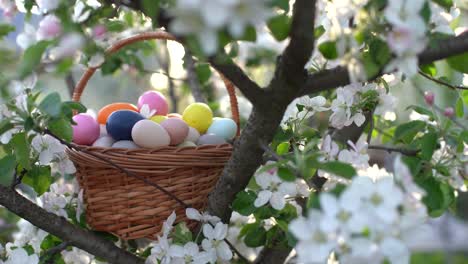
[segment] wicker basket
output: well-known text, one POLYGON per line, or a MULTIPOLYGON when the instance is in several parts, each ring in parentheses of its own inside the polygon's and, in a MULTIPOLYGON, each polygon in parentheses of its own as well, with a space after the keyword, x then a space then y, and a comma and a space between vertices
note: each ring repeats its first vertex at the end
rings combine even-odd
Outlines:
MULTIPOLYGON (((205 208, 208 195, 216 183, 232 151, 232 146, 228 144, 222 145, 208 145, 196 147, 164 147, 153 149, 125 149, 79 146, 82 150, 68 149, 67 153, 76 166, 77 171, 76 175, 80 186, 84 191, 84 199, 86 206, 87 223, 95 230, 113 233, 123 239, 154 238, 161 229, 163 221, 175 210, 178 216, 178 221, 188 221, 185 217, 185 207, 167 192, 194 208, 201 210, 205 208), (131 177, 102 158, 106 159, 139 177, 131 177), (166 191, 158 190, 147 182, 158 185, 166 191)), ((117 51, 125 46, 139 41, 155 39, 176 40, 173 36, 165 32, 151 32, 140 34, 120 41, 116 43, 105 52, 109 54, 117 51)), ((97 68, 89 68, 84 74, 74 91, 73 100, 78 102, 85 87, 97 68)), ((237 102, 233 85, 223 77, 231 100, 231 107, 234 119, 239 125, 239 116, 237 102)), ((197 224, 189 221, 189 226, 197 224)))

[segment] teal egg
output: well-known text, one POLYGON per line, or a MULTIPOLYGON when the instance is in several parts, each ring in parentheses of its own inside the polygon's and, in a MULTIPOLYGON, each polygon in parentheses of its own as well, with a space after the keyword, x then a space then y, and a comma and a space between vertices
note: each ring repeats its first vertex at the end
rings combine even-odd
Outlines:
POLYGON ((212 123, 208 129, 206 133, 209 134, 213 134, 225 140, 231 140, 236 136, 237 132, 237 125, 232 119, 226 118, 215 118, 212 123))

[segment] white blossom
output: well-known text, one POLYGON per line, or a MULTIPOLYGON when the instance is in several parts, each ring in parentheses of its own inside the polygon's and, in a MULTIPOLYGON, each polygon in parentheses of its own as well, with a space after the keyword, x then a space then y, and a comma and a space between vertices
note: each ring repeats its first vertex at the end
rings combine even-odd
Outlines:
POLYGON ((63 259, 66 264, 90 264, 94 257, 85 251, 82 250, 75 247, 73 247, 71 251, 69 251, 65 250, 61 252, 63 259))
POLYGON ((66 210, 65 209, 68 203, 67 199, 64 195, 60 195, 50 192, 45 192, 40 198, 42 202, 43 206, 43 208, 47 211, 63 217, 68 218, 68 215, 66 210))
POLYGON ((140 112, 140 113, 143 117, 148 119, 155 115, 157 112, 157 110, 155 109, 150 109, 149 105, 147 104, 145 104, 141 107, 140 112))
POLYGON ((63 36, 60 41, 57 47, 55 47, 50 51, 51 55, 52 58, 56 60, 66 57, 70 57, 74 55, 79 50, 80 50, 85 43, 85 39, 78 33, 67 33, 69 34, 63 36))
POLYGON ((25 249, 21 248, 16 248, 10 253, 8 259, 3 263, 6 264, 26 264, 24 263, 33 264, 37 264, 39 263, 39 259, 38 255, 34 254, 30 255, 29 256, 25 249))
POLYGON ((61 21, 54 15, 46 15, 39 23, 39 27, 37 31, 37 39, 40 40, 49 40, 59 36, 61 34, 62 30, 61 21))
POLYGON ((255 207, 261 207, 269 202, 274 209, 278 210, 282 210, 286 204, 286 197, 289 196, 293 196, 293 197, 297 194, 296 185, 294 182, 286 182, 281 180, 277 174, 276 168, 268 171, 256 173, 254 177, 257 183, 261 188, 254 203, 255 207))
POLYGON ((36 0, 36 4, 37 4, 41 12, 46 13, 53 11, 58 8, 60 1, 61 0, 36 0))
POLYGON ((65 152, 65 147, 59 141, 53 137, 49 135, 41 135, 37 134, 33 139, 31 145, 34 150, 39 154, 39 165, 48 165, 55 159, 57 154, 65 152))
POLYGON ((24 50, 26 49, 37 42, 36 32, 36 28, 32 25, 28 23, 25 23, 23 32, 22 32, 17 36, 16 41, 17 45, 23 49, 24 50))
POLYGON ((182 247, 178 245, 172 248, 172 250, 174 257, 171 263, 174 264, 184 264, 188 263, 195 264, 204 264, 209 263, 212 259, 212 255, 207 252, 203 252, 205 251, 200 252, 199 247, 195 242, 189 242, 182 247))
POLYGON ((349 163, 356 167, 357 168, 364 169, 368 167, 369 167, 368 160, 369 162, 369 156, 367 153, 367 148, 368 144, 364 138, 360 138, 355 145, 352 141, 348 140, 348 144, 351 148, 350 150, 346 149, 342 150, 339 154, 338 156, 338 160, 344 162, 349 163))
POLYGON ((220 222, 216 224, 214 228, 209 224, 203 225, 203 234, 205 238, 202 242, 202 248, 210 254, 224 261, 228 261, 232 259, 233 254, 228 245, 224 240, 227 236, 228 226, 220 222))
POLYGON ((215 224, 221 221, 221 220, 219 217, 210 215, 206 212, 201 213, 197 210, 193 208, 187 208, 186 211, 187 218, 190 218, 188 219, 199 221, 203 223, 207 223, 208 222, 214 225, 215 224))

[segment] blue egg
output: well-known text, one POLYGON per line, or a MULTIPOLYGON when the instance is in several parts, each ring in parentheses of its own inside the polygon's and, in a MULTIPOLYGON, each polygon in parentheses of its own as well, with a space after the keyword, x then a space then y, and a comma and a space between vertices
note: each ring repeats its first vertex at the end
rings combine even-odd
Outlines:
POLYGON ((109 116, 106 124, 106 128, 108 133, 111 137, 117 141, 124 140, 132 140, 131 132, 134 125, 139 121, 144 119, 144 117, 138 113, 133 111, 127 110, 119 110, 114 112, 109 116))
POLYGON ((212 123, 208 129, 206 133, 209 134, 213 134, 225 140, 229 140, 233 139, 236 135, 237 131, 237 125, 232 119, 226 118, 215 118, 212 123))

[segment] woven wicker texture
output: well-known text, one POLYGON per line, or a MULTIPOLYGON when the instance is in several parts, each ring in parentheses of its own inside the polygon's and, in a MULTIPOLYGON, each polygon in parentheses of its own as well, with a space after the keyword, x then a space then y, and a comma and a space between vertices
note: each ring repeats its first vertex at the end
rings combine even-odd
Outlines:
MULTIPOLYGON (((201 210, 205 208, 208 195, 214 187, 232 151, 232 146, 228 144, 180 148, 171 146, 154 149, 125 149, 79 146, 80 150, 68 149, 67 153, 76 166, 77 171, 76 175, 79 183, 84 192, 87 222, 94 230, 112 233, 126 240, 146 237, 154 239, 161 229, 163 223, 172 212, 176 211, 178 222, 187 221, 184 206, 174 198, 138 178, 142 178, 163 188, 182 201, 194 208, 201 210), (113 163, 137 176, 132 177, 110 163, 113 163)), ((107 50, 107 54, 115 52, 127 45, 140 41, 154 39, 176 40, 173 36, 165 32, 150 32, 140 34, 117 42, 107 50)), ((230 81, 221 76, 225 83, 231 100, 231 107, 234 121, 239 125, 239 112, 234 87, 230 81)), ((73 96, 73 100, 78 102, 89 80, 95 72, 97 68, 89 68, 78 83, 73 96)), ((189 226, 193 227, 197 223, 189 222, 189 226)))

